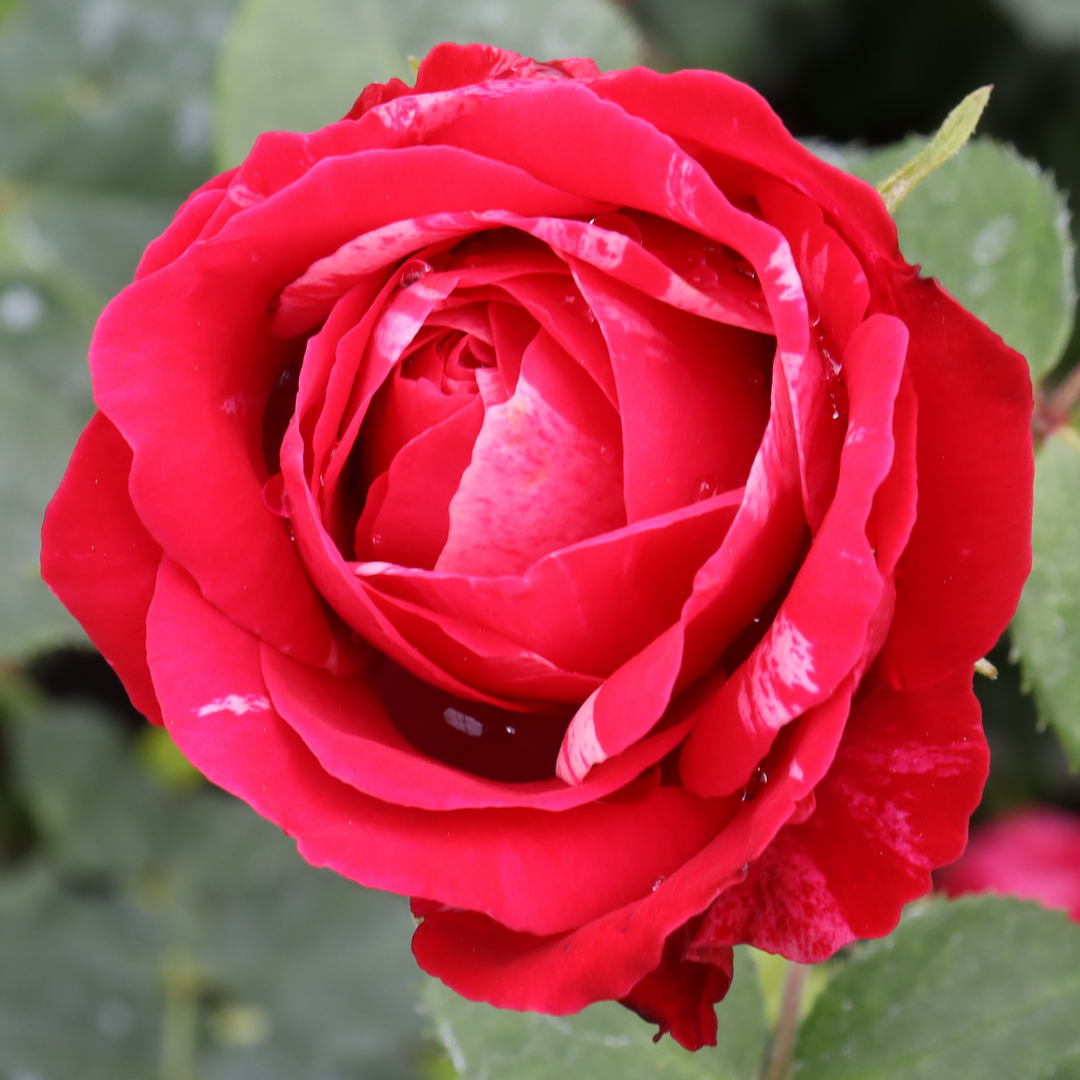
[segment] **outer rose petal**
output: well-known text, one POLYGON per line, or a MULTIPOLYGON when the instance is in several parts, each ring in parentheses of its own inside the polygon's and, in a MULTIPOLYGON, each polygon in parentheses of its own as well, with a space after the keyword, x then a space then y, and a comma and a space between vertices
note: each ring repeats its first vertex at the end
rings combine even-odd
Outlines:
POLYGON ((42 533, 42 576, 86 630, 89 636, 119 675, 134 705, 155 724, 163 722, 146 661, 146 617, 153 593, 162 551, 136 516, 126 487, 132 458, 131 449, 104 413, 95 414, 77 444, 63 481, 47 510, 42 533))
MULTIPOLYGON (((577 1011, 597 1000, 626 997, 641 980, 661 965, 666 941, 684 925, 707 908, 724 890, 744 878, 750 863, 765 851, 780 829, 830 766, 848 716, 850 680, 830 701, 806 714, 783 754, 773 763, 773 778, 758 798, 742 805, 742 809, 709 845, 638 901, 612 911, 568 933, 543 937, 516 933, 476 913, 427 908, 412 943, 419 965, 466 997, 507 1008, 536 1010, 558 1015, 577 1011)), ((698 958, 713 963, 717 954, 705 945, 698 958)))
POLYGON ((709 962, 687 959, 687 952, 699 920, 694 920, 670 936, 665 944, 661 964, 642 979, 620 1003, 637 1012, 644 1019, 659 1026, 654 1042, 669 1031, 674 1039, 688 1050, 695 1051, 706 1045, 715 1046, 718 1026, 714 1005, 726 995, 732 981, 734 956, 731 947, 721 947, 711 952, 709 962))
POLYGON ((268 691, 258 639, 232 623, 201 597, 191 577, 167 557, 163 561, 148 619, 147 654, 167 726, 182 751, 205 774, 296 837, 304 858, 372 887, 428 897, 454 907, 475 909, 520 932, 548 934, 566 931, 646 893, 658 877, 670 875, 706 846, 729 819, 733 809, 724 801, 701 801, 677 788, 659 787, 627 802, 593 802, 556 813, 528 808, 428 811, 376 800, 333 778, 277 714, 268 691))
POLYGON ((953 860, 966 844, 968 819, 978 803, 990 763, 969 671, 954 674, 935 687, 904 693, 880 686, 859 696, 832 769, 815 790, 816 810, 804 823, 786 827, 752 868, 745 882, 725 892, 711 908, 694 945, 725 945, 745 942, 802 962, 820 962, 854 938, 881 937, 893 930, 905 904, 929 891, 931 870, 953 860))
POLYGON ((909 372, 918 398, 918 507, 916 523, 898 570, 896 616, 881 660, 888 678, 903 687, 925 687, 957 667, 969 665, 990 650, 1013 613, 1031 566, 1031 516, 1034 469, 1031 428, 1032 398, 1027 363, 980 322, 957 305, 935 282, 912 278, 896 283, 897 312, 911 331, 909 372))

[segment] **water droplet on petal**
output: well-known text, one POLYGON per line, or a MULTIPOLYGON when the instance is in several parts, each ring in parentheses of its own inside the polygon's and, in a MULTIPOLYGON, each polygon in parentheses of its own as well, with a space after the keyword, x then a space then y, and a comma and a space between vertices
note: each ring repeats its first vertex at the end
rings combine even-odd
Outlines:
POLYGON ((688 276, 688 280, 696 286, 703 287, 708 287, 718 285, 719 279, 715 271, 706 266, 693 269, 688 276))
POLYGON ((414 258, 405 263, 400 272, 399 283, 402 288, 406 288, 414 284, 433 270, 432 266, 422 259, 414 258))
POLYGON ((665 876, 663 874, 654 881, 652 888, 653 892, 657 891, 662 884, 665 880, 665 876))
POLYGON ((695 485, 692 501, 696 503, 704 501, 712 497, 718 493, 719 487, 719 483, 717 479, 714 475, 708 475, 699 479, 695 485))
POLYGON ((757 275, 751 263, 744 259, 739 259, 733 264, 732 269, 734 273, 751 281, 757 281, 757 275))
POLYGON ((606 230, 619 233, 629 238, 639 245, 643 243, 642 234, 637 224, 629 217, 620 213, 608 213, 595 216, 589 223, 606 230))

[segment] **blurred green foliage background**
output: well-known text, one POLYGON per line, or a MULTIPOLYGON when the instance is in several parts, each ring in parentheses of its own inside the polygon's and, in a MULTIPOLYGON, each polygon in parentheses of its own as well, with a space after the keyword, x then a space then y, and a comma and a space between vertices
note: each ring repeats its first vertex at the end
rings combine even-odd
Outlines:
MULTIPOLYGON (((967 92, 990 82, 995 88, 979 131, 998 140, 973 143, 902 206, 896 217, 905 251, 1028 357, 1043 399, 1051 400, 1079 359, 1067 193, 1080 191, 1080 0, 628 0, 304 0, 0 0, 0 1079, 9 1080, 288 1078, 539 1076, 569 1069, 591 1076, 754 1076, 773 992, 768 958, 741 954, 742 977, 722 1012, 721 1047, 692 1060, 668 1040, 651 1049, 645 1025, 615 1005, 596 1007, 574 1022, 534 1018, 517 1029, 427 987, 428 1019, 416 1011, 420 977, 409 957, 407 908, 303 864, 286 837, 193 775, 161 731, 146 728, 108 668, 41 582, 37 567, 40 516, 93 405, 85 357, 95 319, 188 192, 218 169, 238 162, 263 128, 312 129, 342 116, 367 81, 409 76, 409 60, 442 39, 485 40, 540 57, 592 54, 602 66, 711 67, 747 80, 767 97, 793 132, 836 163, 877 181, 909 155, 967 92)), ((1080 810, 1080 780, 1067 769, 1080 755, 1080 439, 1052 433, 1040 454, 1035 572, 1014 630, 991 655, 1000 679, 977 681, 994 760, 981 817, 1040 800, 1080 810)), ((821 1015, 848 1013, 825 995, 821 1015)), ((807 1039, 825 1039, 821 1019, 807 1039)))

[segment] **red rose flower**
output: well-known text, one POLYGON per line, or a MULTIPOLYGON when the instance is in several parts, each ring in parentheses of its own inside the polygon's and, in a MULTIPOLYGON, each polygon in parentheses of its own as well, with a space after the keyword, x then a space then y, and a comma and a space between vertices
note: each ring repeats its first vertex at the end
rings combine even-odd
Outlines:
POLYGON ((976 829, 967 850, 961 859, 940 873, 939 882, 950 896, 986 892, 1039 901, 1047 907, 1066 910, 1074 921, 1080 922, 1080 815, 1051 807, 1034 807, 1014 813, 976 829))
POLYGON ((90 354, 99 413, 87 428, 45 523, 43 574, 123 678, 137 707, 166 727, 195 766, 297 838, 303 856, 367 885, 413 896, 419 964, 468 997, 511 1008, 569 1013, 599 999, 620 999, 691 1047, 712 1041, 737 942, 815 962, 852 939, 890 932, 904 903, 930 888, 930 871, 958 855, 988 767, 971 672, 1010 617, 1029 566, 1031 392, 1024 360, 901 259, 892 222, 876 192, 800 148, 754 91, 717 73, 598 72, 588 60, 539 64, 489 47, 441 45, 427 57, 414 86, 370 85, 345 119, 313 134, 264 134, 243 165, 196 191, 101 318, 90 354))

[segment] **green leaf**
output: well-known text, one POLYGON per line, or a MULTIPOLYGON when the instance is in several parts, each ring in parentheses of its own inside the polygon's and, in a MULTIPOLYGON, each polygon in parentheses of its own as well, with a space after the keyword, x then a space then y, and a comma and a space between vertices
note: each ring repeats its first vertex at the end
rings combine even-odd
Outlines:
POLYGON ((0 1076, 38 1075, 49 1080, 124 1080, 157 1076, 160 1059, 168 1057, 176 1074, 207 1080, 288 1080, 361 1076, 375 1080, 412 1078, 424 1024, 415 1009, 417 971, 409 950, 410 918, 404 900, 367 890, 300 860, 292 840, 237 801, 207 786, 182 795, 157 784, 135 765, 117 727, 85 707, 51 707, 11 724, 18 782, 44 841, 43 858, 27 871, 0 877, 0 1076))
MULTIPOLYGON (((909 262, 921 265, 925 274, 933 275, 963 305, 1027 358, 1035 381, 1051 370, 1060 358, 1071 333, 1076 302, 1072 244, 1066 200, 1049 175, 1008 147, 985 138, 968 144, 924 180, 894 213, 902 251, 909 262)), ((924 140, 914 138, 876 151, 810 145, 820 156, 874 184, 911 157, 924 140)))
POLYGON ((1026 584, 1012 626, 1013 640, 1022 658, 1024 677, 1034 690, 1041 718, 1051 724, 1060 738, 1073 768, 1080 768, 1080 435, 1071 427, 1060 427, 1047 438, 1037 457, 1032 542, 1033 570, 1026 584))
POLYGON ((890 213, 932 172, 959 151, 969 140, 989 100, 991 87, 985 86, 966 96, 949 114, 939 129, 915 156, 876 186, 890 213))
POLYGON ((0 26, 0 174, 13 178, 108 190, 181 197, 205 179, 211 167, 209 83, 213 61, 237 0, 95 0, 77 5, 68 0, 23 0, 0 26))
POLYGON ((215 143, 220 166, 235 165, 245 157, 259 132, 270 130, 310 131, 342 118, 368 82, 384 82, 392 76, 412 82, 408 56, 422 57, 439 41, 486 42, 543 60, 591 55, 602 68, 628 67, 640 60, 641 38, 628 16, 611 0, 456 0, 452 4, 437 0, 318 0, 245 0, 232 27, 220 61, 215 112, 215 143))
POLYGON ((595 1004, 575 1015, 559 1017, 506 1011, 465 1000, 434 979, 425 980, 423 999, 437 1036, 445 1048, 457 1074, 471 1080, 547 1080, 555 1075, 572 1080, 651 1080, 658 1075, 675 1080, 750 1080, 760 1063, 766 1034, 762 996, 753 961, 747 949, 737 948, 735 974, 729 994, 718 1007, 718 1046, 689 1053, 667 1036, 654 1045, 651 1038, 656 1029, 614 1001, 595 1004))
POLYGON ((794 1070, 800 1080, 888 1080, 1024 1080, 1075 1073, 1080 1047, 1080 930, 1062 914, 1010 899, 979 897, 950 902, 940 900, 911 907, 892 936, 857 947, 818 1000, 798 1037, 794 1070))

